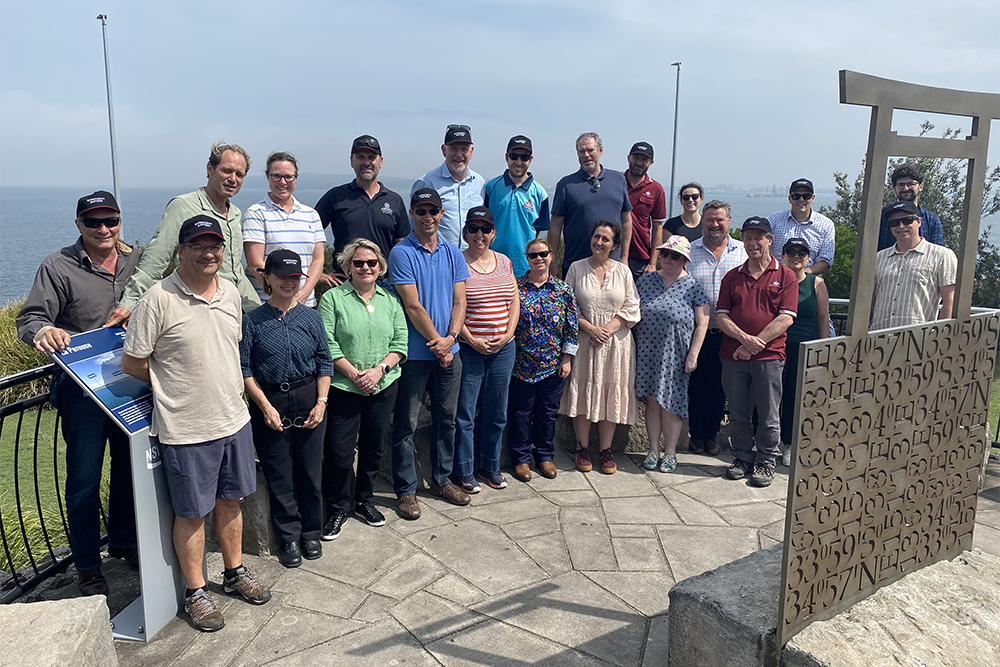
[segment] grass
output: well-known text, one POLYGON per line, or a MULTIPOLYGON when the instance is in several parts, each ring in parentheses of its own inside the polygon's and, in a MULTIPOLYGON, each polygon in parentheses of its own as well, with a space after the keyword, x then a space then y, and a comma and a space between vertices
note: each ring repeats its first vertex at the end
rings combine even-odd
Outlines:
MULTIPOLYGON (((0 306, 0 378, 50 363, 48 357, 22 342, 17 337, 15 319, 23 304, 23 300, 15 302, 7 302, 0 306)), ((6 405, 47 391, 48 379, 36 381, 13 388, 0 391, 0 405, 6 405)))

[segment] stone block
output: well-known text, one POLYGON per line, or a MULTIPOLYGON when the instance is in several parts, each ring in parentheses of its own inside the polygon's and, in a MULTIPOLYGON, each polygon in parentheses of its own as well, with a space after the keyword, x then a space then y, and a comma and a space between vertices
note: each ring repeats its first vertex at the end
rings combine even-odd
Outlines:
MULTIPOLYGON (((257 466, 257 490, 251 495, 246 497, 241 504, 243 519, 243 554, 262 555, 277 554, 280 546, 270 517, 269 489, 262 470, 257 466)), ((214 512, 210 512, 206 519, 206 549, 210 551, 219 551, 219 546, 213 523, 214 512)))
POLYGON ((68 665, 83 667, 117 667, 118 661, 115 650, 108 608, 104 596, 93 596, 51 601, 18 604, 0 605, 0 665, 31 665, 35 667, 61 667, 68 665))

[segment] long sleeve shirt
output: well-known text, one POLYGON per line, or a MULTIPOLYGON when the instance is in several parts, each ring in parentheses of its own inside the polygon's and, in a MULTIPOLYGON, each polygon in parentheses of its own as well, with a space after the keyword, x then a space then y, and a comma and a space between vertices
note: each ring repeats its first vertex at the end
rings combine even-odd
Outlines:
POLYGON ((577 308, 573 291, 564 281, 550 276, 546 283, 539 287, 530 282, 526 274, 517 281, 521 299, 520 314, 515 336, 516 352, 513 375, 526 382, 535 383, 557 372, 563 354, 575 355, 579 348, 578 341, 579 330, 577 308))
POLYGON ((259 381, 275 384, 294 381, 310 376, 333 376, 334 368, 321 318, 317 312, 303 305, 297 305, 284 314, 268 303, 243 316, 243 334, 240 343, 240 359, 243 378, 252 377, 259 381))

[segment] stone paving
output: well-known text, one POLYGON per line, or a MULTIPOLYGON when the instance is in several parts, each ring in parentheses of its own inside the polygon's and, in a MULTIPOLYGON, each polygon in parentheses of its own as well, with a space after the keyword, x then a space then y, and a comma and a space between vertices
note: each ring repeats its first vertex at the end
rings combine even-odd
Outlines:
MULTIPOLYGON (((222 605, 227 624, 222 631, 206 635, 191 627, 183 614, 172 620, 150 643, 115 642, 122 666, 155 665, 411 665, 460 666, 665 665, 668 591, 674 583, 783 541, 787 469, 780 467, 772 487, 759 489, 721 478, 730 460, 679 453, 679 467, 674 473, 645 472, 639 468, 640 456, 619 454, 617 474, 578 473, 566 453, 557 452, 558 477, 549 481, 536 474, 528 485, 508 477, 509 488, 498 491, 485 487, 467 507, 455 507, 425 493, 418 494, 423 514, 419 521, 405 522, 394 514, 395 498, 383 481, 376 498, 389 523, 374 529, 351 517, 337 540, 324 543, 324 557, 289 571, 272 558, 246 557, 246 563, 274 592, 270 603, 256 607, 223 594, 218 580, 222 567, 218 553, 208 557, 215 598, 222 605)), ((975 546, 1000 556, 1000 463, 990 462, 987 487, 981 495, 975 546)))

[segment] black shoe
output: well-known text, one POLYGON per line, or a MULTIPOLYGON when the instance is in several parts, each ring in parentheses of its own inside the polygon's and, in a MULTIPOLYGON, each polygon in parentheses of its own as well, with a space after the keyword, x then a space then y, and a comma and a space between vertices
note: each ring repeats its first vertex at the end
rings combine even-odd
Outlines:
POLYGON ((376 507, 370 498, 359 503, 355 507, 354 512, 369 525, 377 527, 385 525, 386 521, 385 517, 376 507))
POLYGON ((79 577, 78 584, 81 594, 85 596, 100 595, 108 595, 108 584, 100 569, 79 573, 79 577))
POLYGON ((309 560, 314 560, 320 558, 322 555, 322 546, 320 540, 307 540, 303 539, 301 542, 301 549, 303 557, 309 560))
POLYGON ((756 464, 753 470, 750 481, 751 485, 758 487, 767 487, 772 483, 774 476, 774 463, 761 462, 756 464))
POLYGON ((139 571, 139 563, 138 548, 121 548, 109 546, 108 553, 110 557, 123 559, 131 570, 139 571))
POLYGON ((699 437, 691 436, 689 441, 688 448, 688 452, 695 454, 700 454, 704 452, 705 443, 704 439, 699 437))
POLYGON ((705 451, 704 453, 709 456, 718 456, 721 450, 720 446, 716 438, 712 438, 704 441, 705 451))
POLYGON ((323 529, 321 537, 323 541, 331 541, 339 537, 342 526, 346 518, 347 512, 340 510, 336 510, 328 519, 323 529))
POLYGON ((290 542, 283 545, 279 554, 279 562, 287 568, 292 568, 299 567, 302 561, 300 548, 298 542, 290 542))
POLYGON ((727 470, 725 476, 731 480, 738 480, 742 479, 753 470, 753 464, 736 459, 735 459, 727 470))

